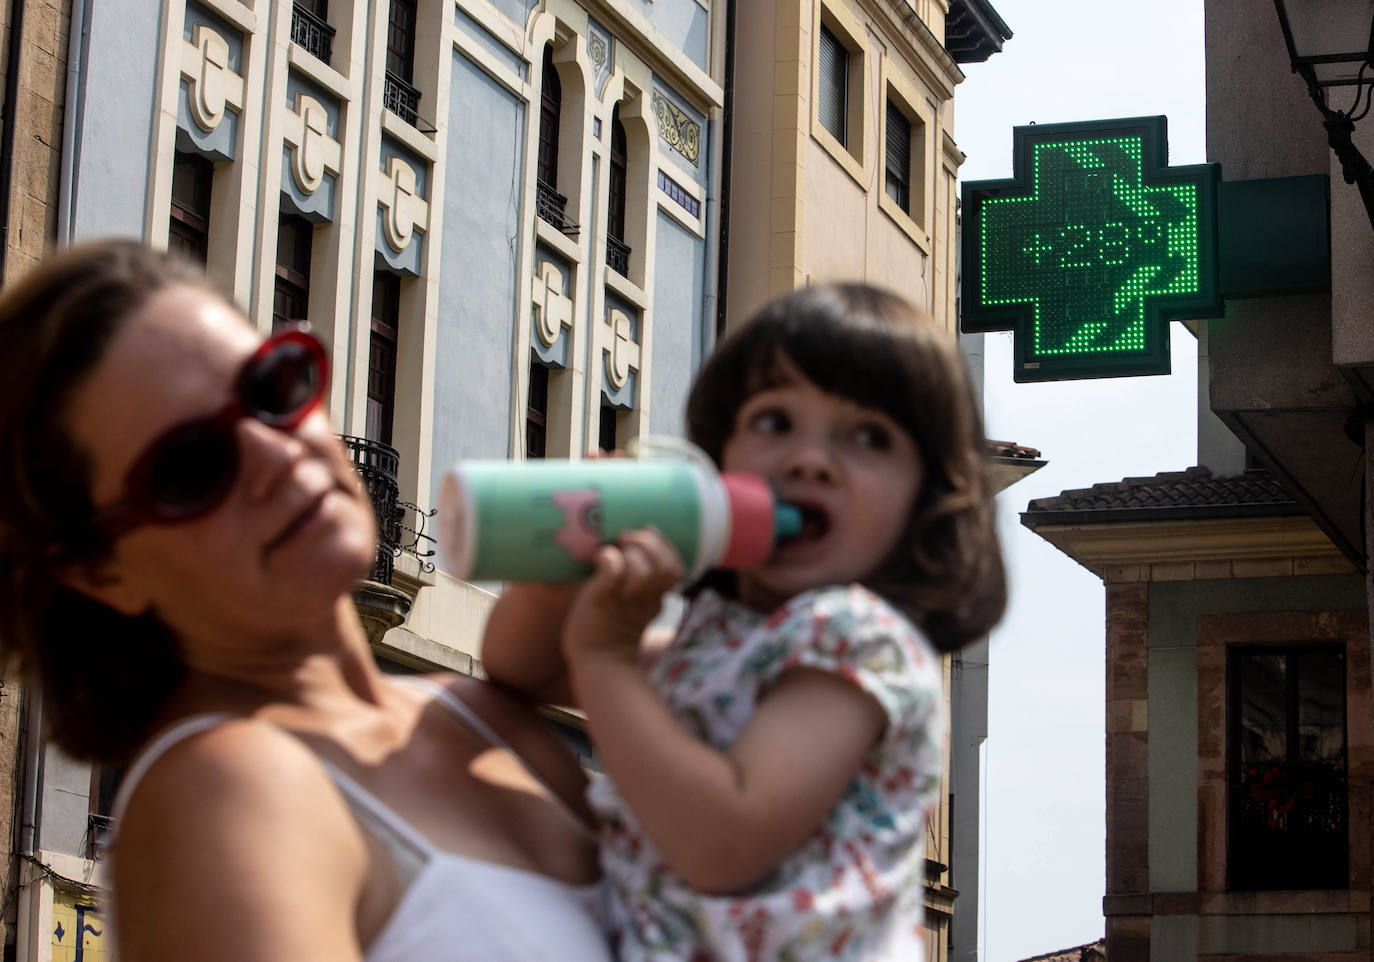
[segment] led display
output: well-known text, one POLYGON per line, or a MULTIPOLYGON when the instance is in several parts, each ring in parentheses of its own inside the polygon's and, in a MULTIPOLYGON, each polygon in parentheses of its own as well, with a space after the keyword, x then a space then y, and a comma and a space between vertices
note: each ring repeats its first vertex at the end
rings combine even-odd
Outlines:
POLYGON ((1017 381, 1155 374, 1169 372, 1169 320, 1217 316, 1221 306, 1216 283, 1216 165, 1166 166, 1166 118, 1144 118, 1014 128, 1014 176, 1011 180, 971 182, 963 186, 963 246, 961 322, 964 331, 1014 330, 1017 381))

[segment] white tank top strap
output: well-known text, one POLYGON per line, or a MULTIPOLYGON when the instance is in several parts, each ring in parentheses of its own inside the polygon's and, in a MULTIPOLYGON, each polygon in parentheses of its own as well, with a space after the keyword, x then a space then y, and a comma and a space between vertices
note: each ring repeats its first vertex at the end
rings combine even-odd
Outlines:
POLYGON ((207 713, 188 717, 171 726, 156 736, 134 759, 121 781, 111 813, 112 817, 117 824, 138 784, 157 760, 180 741, 217 726, 235 717, 227 713, 207 713))
POLYGON ((430 693, 452 714, 456 716, 470 728, 493 746, 507 750, 519 758, 519 754, 484 720, 469 706, 445 687, 426 678, 415 676, 389 676, 394 680, 410 687, 422 689, 430 693))
POLYGON ((509 752, 525 770, 548 794, 589 836, 596 837, 597 833, 568 805, 560 794, 503 738, 469 706, 450 690, 430 679, 417 676, 394 676, 388 676, 396 682, 431 693, 439 703, 491 745, 509 752))
POLYGON ((319 761, 354 810, 362 809, 373 819, 396 837, 423 855, 427 861, 440 851, 436 846, 392 809, 333 763, 317 755, 319 761))

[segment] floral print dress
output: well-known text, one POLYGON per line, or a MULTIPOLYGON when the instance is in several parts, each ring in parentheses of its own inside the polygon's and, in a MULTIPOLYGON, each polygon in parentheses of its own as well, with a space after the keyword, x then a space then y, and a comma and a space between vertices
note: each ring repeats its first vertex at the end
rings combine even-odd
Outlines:
POLYGON ((667 867, 608 777, 595 780, 588 795, 602 825, 602 862, 608 885, 613 941, 622 962, 775 962, 910 960, 923 958, 922 887, 927 811, 938 796, 945 731, 941 658, 917 628, 882 599, 860 585, 819 588, 800 594, 767 616, 706 589, 692 601, 676 638, 651 671, 651 681, 682 726, 717 750, 726 751, 744 729, 761 697, 790 669, 809 668, 835 673, 870 693, 886 713, 887 727, 827 819, 765 879, 737 895, 711 896, 694 892, 667 867))

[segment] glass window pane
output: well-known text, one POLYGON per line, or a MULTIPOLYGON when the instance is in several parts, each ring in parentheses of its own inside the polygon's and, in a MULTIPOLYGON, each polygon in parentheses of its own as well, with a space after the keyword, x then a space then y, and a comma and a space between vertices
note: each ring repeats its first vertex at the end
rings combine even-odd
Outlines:
POLYGON ((821 123, 841 144, 847 145, 847 94, 849 53, 832 31, 822 24, 819 43, 818 116, 821 123))

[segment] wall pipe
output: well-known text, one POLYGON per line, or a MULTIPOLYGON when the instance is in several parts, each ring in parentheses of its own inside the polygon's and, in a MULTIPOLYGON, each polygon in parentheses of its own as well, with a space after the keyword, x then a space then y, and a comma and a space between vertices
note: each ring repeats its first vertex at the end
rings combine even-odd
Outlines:
POLYGON ((724 49, 723 118, 719 139, 719 150, 714 171, 718 185, 718 265, 716 274, 714 338, 724 334, 726 321, 731 179, 731 163, 733 116, 734 58, 736 11, 736 0, 727 0, 724 49))
POLYGON ((74 173, 80 137, 79 123, 84 103, 84 60, 88 42, 87 25, 91 0, 74 0, 71 15, 71 28, 69 38, 59 184, 57 238, 60 247, 71 243, 73 231, 75 180, 74 173))

